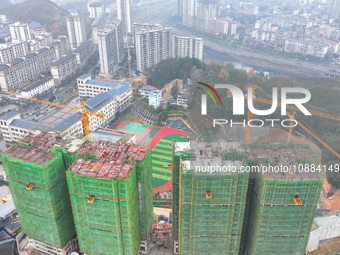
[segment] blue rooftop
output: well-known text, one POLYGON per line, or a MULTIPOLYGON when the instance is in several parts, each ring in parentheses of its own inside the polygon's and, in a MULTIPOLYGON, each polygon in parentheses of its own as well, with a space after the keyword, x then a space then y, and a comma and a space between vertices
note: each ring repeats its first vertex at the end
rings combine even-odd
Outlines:
MULTIPOLYGON (((96 80, 87 80, 86 83, 87 84, 103 86, 114 88, 121 86, 119 85, 129 86, 130 89, 131 85, 130 83, 114 83, 102 81, 96 80)), ((125 92, 127 90, 126 88, 125 92)))
POLYGON ((81 120, 82 114, 83 113, 77 112, 61 122, 57 125, 55 126, 54 130, 57 131, 62 132, 64 131, 73 125, 80 120, 81 120))
POLYGON ((49 131, 53 130, 53 126, 39 123, 38 122, 30 121, 22 119, 15 119, 11 122, 11 126, 21 128, 32 130, 49 131))
POLYGON ((101 93, 94 97, 88 100, 85 105, 86 109, 91 112, 96 112, 110 101, 111 101, 114 96, 107 92, 103 92, 105 93, 101 93))
POLYGON ((114 96, 116 95, 120 95, 127 91, 131 88, 131 84, 129 83, 122 83, 118 84, 109 91, 107 92, 114 96))
POLYGON ((0 120, 5 120, 6 121, 15 116, 19 114, 18 112, 9 112, 0 117, 0 120))

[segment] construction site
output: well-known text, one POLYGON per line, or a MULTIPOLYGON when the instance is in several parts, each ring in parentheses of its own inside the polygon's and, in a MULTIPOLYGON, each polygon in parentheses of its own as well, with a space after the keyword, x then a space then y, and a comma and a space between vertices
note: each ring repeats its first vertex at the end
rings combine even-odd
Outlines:
POLYGON ((279 166, 305 164, 318 164, 318 158, 307 145, 289 145, 285 144, 271 145, 254 145, 244 148, 241 144, 222 141, 210 141, 206 138, 202 138, 191 141, 174 143, 173 184, 173 228, 174 254, 198 255, 203 254, 253 254, 263 255, 282 254, 305 254, 306 248, 322 187, 323 179, 320 175, 306 171, 296 172, 260 172, 250 175, 242 171, 230 172, 211 172, 197 171, 198 167, 217 166, 231 166, 238 170, 247 166, 257 166, 261 164, 271 166, 279 166))
POLYGON ((46 254, 66 255, 78 248, 73 240, 77 235, 80 252, 91 255, 104 254, 147 254, 148 242, 153 221, 152 187, 151 168, 151 153, 148 148, 131 145, 117 145, 107 142, 92 142, 74 138, 64 139, 54 134, 45 133, 37 135, 29 135, 18 144, 13 146, 2 155, 3 160, 7 175, 10 180, 10 186, 18 213, 23 232, 30 238, 18 247, 27 254, 33 254, 32 250, 46 254))

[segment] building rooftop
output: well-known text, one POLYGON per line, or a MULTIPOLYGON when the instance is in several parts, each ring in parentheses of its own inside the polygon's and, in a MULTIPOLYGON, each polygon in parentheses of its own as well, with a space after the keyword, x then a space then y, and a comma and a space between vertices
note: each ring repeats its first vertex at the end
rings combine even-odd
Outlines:
POLYGON ((40 49, 38 51, 39 54, 48 50, 49 49, 45 47, 40 49))
MULTIPOLYGON (((86 84, 94 85, 103 86, 111 88, 115 88, 118 89, 123 88, 124 91, 120 92, 123 93, 130 88, 131 88, 131 84, 129 83, 114 83, 103 81, 96 80, 92 80, 88 79, 86 82, 86 84)), ((81 75, 79 78, 79 79, 83 79, 81 75)))
POLYGON ((94 178, 113 179, 124 179, 128 178, 133 168, 133 161, 143 161, 148 153, 148 148, 136 146, 131 144, 125 145, 116 145, 106 141, 100 141, 98 142, 85 142, 76 153, 78 155, 92 155, 96 156, 96 159, 78 159, 70 169, 69 172, 78 174, 79 175, 89 176, 94 178))
POLYGON ((102 7, 103 5, 104 4, 100 1, 95 1, 97 2, 92 2, 88 5, 91 7, 102 7))
POLYGON ((64 63, 73 58, 75 59, 76 58, 74 54, 70 53, 67 55, 62 57, 58 60, 54 62, 52 62, 50 66, 57 66, 64 63))
POLYGON ((3 71, 9 68, 9 65, 4 64, 0 64, 0 71, 3 71))
POLYGON ((77 122, 81 120, 82 116, 82 113, 78 112, 76 113, 75 113, 55 126, 53 130, 60 132, 62 132, 64 131, 73 125, 77 122))
POLYGON ((122 132, 117 130, 98 128, 95 132, 91 132, 91 140, 94 141, 108 141, 112 143, 126 144, 127 143, 136 136, 133 134, 122 132))
POLYGON ((277 166, 296 167, 296 171, 292 170, 288 172, 278 171, 280 172, 274 172, 272 171, 264 173, 265 177, 268 179, 320 179, 319 175, 316 173, 298 170, 299 165, 304 164, 310 163, 319 164, 318 160, 316 156, 308 146, 297 146, 277 145, 271 146, 261 145, 255 146, 248 147, 248 153, 247 158, 262 161, 265 163, 267 159, 269 161, 271 166, 277 166))
POLYGON ((53 80, 49 77, 45 77, 43 78, 42 78, 35 82, 29 85, 24 87, 25 88, 20 89, 20 91, 25 92, 31 91, 32 90, 42 85, 51 80, 53 80))
POLYGON ((85 102, 85 106, 87 110, 93 113, 96 112, 102 107, 112 100, 114 96, 107 92, 103 92, 105 93, 101 93, 85 102))
POLYGON ((11 122, 11 126, 15 127, 20 128, 31 130, 35 130, 46 131, 46 132, 52 130, 53 128, 53 126, 40 123, 32 121, 30 121, 22 119, 15 119, 11 122))
POLYGON ((5 219, 7 215, 15 210, 16 208, 14 204, 14 202, 12 198, 11 200, 10 200, 4 204, 3 203, 0 207, 0 219, 1 221, 5 219))
POLYGON ((90 41, 84 41, 86 42, 82 42, 77 48, 72 51, 75 53, 79 53, 80 52, 86 47, 90 44, 90 41))
POLYGON ((153 86, 149 85, 145 85, 147 86, 144 86, 140 89, 143 90, 149 90, 147 91, 157 90, 157 88, 153 86))
POLYGON ((16 65, 24 61, 24 59, 22 58, 15 58, 11 63, 12 66, 16 65))
POLYGON ((57 154, 52 154, 51 149, 56 146, 65 148, 67 152, 72 153, 78 150, 81 146, 84 143, 85 139, 67 138, 63 138, 53 133, 41 132, 38 131, 33 134, 29 134, 20 141, 17 146, 13 146, 4 152, 6 156, 21 160, 38 165, 44 166, 54 158, 55 158, 57 154))
POLYGON ((4 120, 6 121, 10 119, 11 118, 12 118, 17 115, 21 113, 15 112, 9 112, 0 117, 0 120, 4 120))
POLYGON ((300 43, 306 44, 325 47, 329 46, 327 44, 323 42, 319 42, 310 40, 303 40, 295 38, 291 38, 287 40, 300 43))

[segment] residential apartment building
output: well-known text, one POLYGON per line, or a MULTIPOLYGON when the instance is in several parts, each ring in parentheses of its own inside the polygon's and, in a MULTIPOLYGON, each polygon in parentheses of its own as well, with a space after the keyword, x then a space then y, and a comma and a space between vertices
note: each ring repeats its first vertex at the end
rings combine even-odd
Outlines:
POLYGON ((71 51, 70 42, 68 37, 66 36, 59 36, 59 38, 52 43, 53 48, 54 47, 56 58, 59 59, 63 56, 69 54, 71 51))
POLYGON ((197 8, 197 18, 201 20, 211 19, 212 18, 216 18, 216 1, 200 1, 197 8))
POLYGON ((44 47, 48 47, 52 44, 53 40, 52 35, 51 33, 44 33, 46 34, 35 35, 34 39, 29 41, 28 42, 28 46, 30 51, 35 51, 39 50, 39 49, 44 47))
POLYGON ((160 62, 162 60, 169 58, 171 58, 172 54, 171 49, 171 28, 166 28, 159 26, 161 27, 149 30, 145 30, 139 31, 135 33, 135 45, 137 64, 137 70, 144 71, 160 62))
POLYGON ((23 57, 27 55, 29 53, 29 49, 26 41, 21 41, 23 42, 14 43, 0 44, 0 63, 8 64, 12 62, 15 58, 23 57))
POLYGON ((203 39, 201 38, 188 37, 172 35, 172 57, 175 58, 183 58, 187 57, 192 58, 196 58, 202 61, 203 59, 203 39))
POLYGON ((321 58, 324 58, 328 51, 328 46, 326 43, 318 42, 310 40, 303 40, 292 38, 287 40, 286 40, 285 44, 284 51, 290 53, 299 53, 305 55, 309 55, 321 58))
POLYGON ((154 90, 150 92, 148 97, 149 99, 149 105, 155 108, 157 108, 161 105, 162 99, 162 92, 160 90, 156 89, 157 90, 154 90))
POLYGON ((99 18, 101 14, 105 12, 104 7, 104 5, 102 1, 98 0, 90 0, 88 3, 88 10, 91 19, 97 19, 99 18))
POLYGON ((336 19, 340 19, 340 1, 336 0, 328 0, 328 14, 330 18, 336 19))
POLYGON ((81 44, 72 52, 76 57, 77 64, 80 66, 84 65, 92 55, 94 48, 94 46, 91 41, 86 41, 81 44))
POLYGON ((29 97, 34 97, 34 96, 42 93, 54 87, 55 85, 53 79, 52 79, 49 77, 44 77, 33 83, 20 89, 19 88, 19 93, 24 96, 29 97))
POLYGON ((24 23, 17 22, 10 24, 9 27, 10 32, 12 41, 13 42, 27 41, 32 39, 31 36, 30 29, 27 23, 24 23))
POLYGON ((72 12, 70 16, 66 18, 67 24, 68 35, 70 40, 71 48, 73 49, 77 48, 80 44, 86 40, 86 35, 84 19, 81 15, 80 17, 77 12, 72 12))
POLYGON ((118 0, 116 1, 117 7, 117 18, 122 21, 122 30, 124 38, 129 32, 130 34, 132 30, 131 25, 131 0, 118 0))
POLYGON ((82 113, 76 113, 65 119, 55 126, 32 121, 25 120, 20 118, 20 114, 16 112, 10 112, 0 117, 0 128, 3 134, 4 140, 7 147, 11 146, 12 144, 17 142, 29 133, 37 131, 41 131, 45 132, 54 131, 64 136, 72 135, 73 136, 84 136, 83 127, 81 121, 82 113))
POLYGON ((8 91, 17 89, 21 85, 26 82, 32 80, 41 73, 45 71, 49 70, 51 63, 56 60, 55 50, 52 46, 51 48, 43 48, 35 52, 31 53, 27 55, 23 58, 16 58, 9 64, 0 64, 0 87, 2 91, 8 91))
POLYGON ((55 84, 59 84, 64 80, 75 72, 79 67, 77 63, 77 59, 75 54, 70 53, 67 55, 62 57, 58 60, 54 62, 51 63, 50 68, 54 81, 55 84))
POLYGON ((192 26, 193 26, 193 20, 197 13, 198 1, 196 0, 181 0, 179 4, 179 13, 182 18, 182 21, 183 25, 192 26))
POLYGON ((103 93, 109 93, 109 95, 115 97, 116 101, 116 111, 121 112, 131 105, 132 101, 132 88, 130 83, 115 83, 97 80, 92 80, 90 75, 86 74, 78 77, 77 81, 79 96, 86 99, 90 98, 94 98, 103 93))
POLYGON ((99 54, 100 64, 100 72, 108 76, 113 74, 117 71, 119 63, 123 57, 123 36, 122 25, 121 21, 117 20, 113 20, 110 24, 106 24, 102 29, 98 30, 97 34, 99 54))
MULTIPOLYGON (((126 83, 106 85, 102 85, 102 82, 88 80, 88 84, 84 86, 85 91, 93 90, 88 87, 111 88, 106 92, 98 93, 85 102, 85 106, 88 111, 93 113, 100 112, 105 114, 105 119, 94 116, 90 116, 89 120, 91 132, 108 124, 115 116, 116 112, 125 110, 132 103, 132 91, 131 84, 126 83)), ((82 115, 81 113, 76 113, 67 118, 56 125, 49 125, 37 122, 25 120, 20 118, 20 114, 15 112, 11 112, 0 117, 0 128, 7 146, 9 146, 18 141, 29 132, 40 131, 46 131, 44 132, 54 131, 64 136, 83 136, 84 134, 83 126, 81 121, 82 115)), ((82 75, 78 80, 78 87, 86 79, 82 75)))
POLYGON ((145 85, 147 86, 143 86, 139 91, 139 95, 140 95, 144 98, 148 98, 150 93, 155 90, 157 90, 157 88, 149 85, 145 85))

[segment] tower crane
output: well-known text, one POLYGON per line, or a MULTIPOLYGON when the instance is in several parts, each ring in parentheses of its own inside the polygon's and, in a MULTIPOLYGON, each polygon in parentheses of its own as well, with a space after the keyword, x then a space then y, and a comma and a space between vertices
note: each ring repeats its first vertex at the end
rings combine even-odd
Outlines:
MULTIPOLYGON (((300 122, 295 119, 296 111, 300 111, 300 109, 295 106, 290 105, 286 105, 287 109, 294 110, 291 114, 287 112, 287 116, 291 118, 291 123, 288 134, 287 139, 287 143, 289 143, 291 138, 291 136, 293 129, 293 128, 292 124, 294 120, 298 125, 315 139, 333 154, 338 158, 340 159, 340 154, 338 153, 334 150, 326 143, 313 132, 310 130, 300 122)), ((319 112, 314 110, 309 110, 308 108, 308 111, 313 114, 312 115, 316 116, 330 119, 338 121, 340 121, 340 116, 338 115, 326 113, 319 112)), ((253 85, 252 96, 253 102, 254 104, 254 101, 272 105, 272 101, 271 100, 255 97, 255 89, 259 89, 266 93, 263 89, 255 85, 253 85)), ((251 126, 247 125, 244 144, 249 146, 251 134, 251 126)), ((248 110, 248 122, 252 119, 254 114, 252 113, 248 110)), ((232 95, 228 89, 227 93, 227 97, 231 97, 232 95)), ((281 107, 281 105, 280 101, 276 104, 281 107)), ((246 89, 242 89, 242 90, 246 90, 249 88, 244 88, 246 89)))
POLYGON ((86 102, 82 101, 82 108, 81 110, 76 108, 63 105, 61 105, 51 102, 35 98, 23 96, 15 93, 13 92, 8 91, 7 94, 16 96, 30 100, 41 103, 65 109, 68 109, 73 111, 82 113, 82 117, 81 119, 84 129, 84 133, 86 138, 90 141, 90 131, 89 116, 95 116, 100 117, 105 120, 105 114, 99 112, 95 113, 92 113, 87 110, 86 111, 85 103, 86 102))

